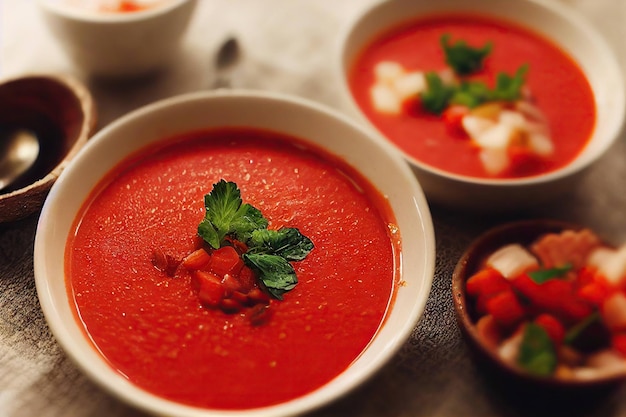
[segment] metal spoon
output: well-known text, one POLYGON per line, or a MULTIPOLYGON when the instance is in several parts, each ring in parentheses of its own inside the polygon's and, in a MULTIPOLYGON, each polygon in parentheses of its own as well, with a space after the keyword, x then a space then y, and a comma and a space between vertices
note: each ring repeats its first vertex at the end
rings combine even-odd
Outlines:
POLYGON ((29 169, 33 164, 39 155, 40 147, 39 142, 36 136, 32 131, 25 129, 0 129, 0 191, 8 186, 29 169))
POLYGON ((231 77, 230 77, 232 70, 240 57, 240 49, 238 41, 235 37, 229 37, 220 45, 215 58, 215 78, 212 84, 212 89, 227 88, 231 87, 231 77))

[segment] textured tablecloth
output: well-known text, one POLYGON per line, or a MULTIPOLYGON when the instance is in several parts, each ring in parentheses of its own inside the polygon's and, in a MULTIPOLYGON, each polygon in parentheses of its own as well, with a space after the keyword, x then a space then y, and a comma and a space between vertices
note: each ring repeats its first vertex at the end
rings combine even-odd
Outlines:
MULTIPOLYGON (((556 412, 549 404, 518 393, 512 395, 478 364, 458 330, 454 315, 450 286, 451 274, 457 260, 471 240, 490 227, 509 220, 537 217, 549 217, 585 224, 615 242, 626 242, 626 137, 622 137, 616 145, 572 192, 552 204, 524 212, 499 216, 476 216, 431 206, 437 242, 436 270, 431 293, 423 316, 409 340, 391 362, 364 385, 331 405, 314 412, 312 416, 454 416, 626 416, 626 388, 618 387, 601 395, 572 397, 556 412)), ((124 83, 104 82, 88 78, 72 65, 43 25, 34 0, 2 0, 0 73, 3 77, 32 72, 60 72, 74 75, 86 83, 98 104, 99 128, 133 109, 162 98, 211 87, 215 76, 213 69, 215 52, 224 39, 234 34, 241 43, 244 56, 233 77, 234 87, 280 91, 306 97, 343 110, 331 79, 337 37, 343 24, 371 0, 200 0, 177 63, 168 70, 150 78, 124 83)), ((142 416, 89 381, 62 351, 50 334, 39 306, 34 284, 32 256, 37 214, 25 220, 0 226, 0 417, 142 416)), ((561 0, 584 13, 608 40, 623 66, 626 59, 626 48, 623 44, 626 3, 621 0, 561 0)))

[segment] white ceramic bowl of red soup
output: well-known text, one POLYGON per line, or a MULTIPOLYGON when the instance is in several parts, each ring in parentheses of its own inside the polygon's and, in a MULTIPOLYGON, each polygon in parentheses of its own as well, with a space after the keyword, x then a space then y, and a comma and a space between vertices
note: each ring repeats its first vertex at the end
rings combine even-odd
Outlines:
POLYGON ((624 86, 620 69, 609 47, 593 27, 567 6, 556 2, 479 0, 468 2, 458 0, 424 1, 401 0, 376 3, 348 24, 340 41, 338 62, 342 94, 351 113, 389 140, 409 161, 430 201, 450 206, 482 210, 513 210, 554 198, 577 184, 582 174, 607 151, 619 135, 624 117, 624 86), (451 94, 440 94, 435 81, 429 79, 434 73, 451 94), (500 88, 496 80, 503 77, 500 88), (522 81, 515 89, 516 80, 522 81))
MULTIPOLYGON (((307 101, 264 93, 228 92, 184 95, 147 106, 121 118, 97 133, 56 182, 44 206, 36 235, 34 259, 37 290, 45 317, 58 342, 88 376, 122 399, 143 410, 168 416, 277 416, 303 413, 343 395, 380 369, 409 337, 424 309, 434 273, 434 233, 427 202, 410 168, 390 145, 340 114, 307 101), (220 207, 229 193, 212 186, 235 183, 243 207, 255 207, 269 223, 263 231, 295 228, 315 245, 304 259, 291 262, 298 284, 281 294, 282 300, 267 295, 268 286, 255 283, 242 290, 247 262, 236 271, 222 250, 209 249, 198 237, 198 226, 207 213, 204 198, 208 193, 220 207), (216 282, 210 275, 218 276, 219 297, 206 285, 216 282), (210 257, 210 264, 198 263, 197 252, 210 257)), ((260 246, 227 233, 226 247, 249 254, 260 246)), ((255 280, 267 271, 252 269, 255 280)))

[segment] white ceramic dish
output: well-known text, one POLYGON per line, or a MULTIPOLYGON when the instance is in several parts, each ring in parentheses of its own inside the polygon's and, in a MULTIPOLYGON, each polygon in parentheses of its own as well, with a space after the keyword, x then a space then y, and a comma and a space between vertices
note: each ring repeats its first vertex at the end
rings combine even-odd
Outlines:
POLYGON ((172 98, 140 109, 120 119, 96 134, 63 173, 51 191, 42 211, 37 230, 34 252, 35 279, 40 302, 47 321, 56 339, 87 375, 106 389, 134 406, 156 414, 172 416, 278 416, 298 414, 322 405, 344 394, 362 382, 384 365, 407 339, 423 311, 433 278, 435 252, 433 227, 428 206, 421 189, 408 167, 390 145, 333 111, 307 101, 273 94, 231 91, 222 93, 199 93, 172 98), (407 283, 399 288, 393 305, 377 335, 358 359, 344 372, 325 386, 303 397, 273 407, 236 412, 221 412, 184 406, 157 397, 138 388, 112 369, 89 343, 75 318, 65 286, 64 261, 65 244, 78 211, 88 194, 108 171, 127 156, 140 148, 178 133, 219 126, 246 126, 270 129, 310 141, 343 158, 361 172, 388 198, 395 215, 402 238, 402 279, 407 283))
POLYGON ((129 77, 141 75, 166 66, 175 56, 193 13, 197 0, 168 0, 162 4, 142 11, 111 13, 99 13, 78 7, 65 0, 38 0, 38 5, 50 30, 79 69, 91 75, 110 77, 129 77))
POLYGON ((537 203, 554 198, 577 184, 582 174, 607 151, 619 136, 623 126, 625 107, 625 91, 621 70, 613 53, 600 35, 587 21, 565 5, 555 1, 523 0, 508 2, 496 0, 476 0, 469 2, 462 0, 397 0, 377 2, 347 23, 339 42, 337 57, 337 69, 341 94, 344 98, 348 111, 372 129, 376 130, 359 108, 350 91, 346 77, 356 57, 366 45, 382 33, 400 24, 422 16, 450 12, 468 12, 488 15, 518 23, 552 40, 570 54, 580 66, 590 82, 594 95, 597 112, 596 126, 588 145, 572 163, 557 171, 534 177, 506 180, 478 179, 449 173, 425 164, 408 155, 404 155, 419 179, 429 201, 453 207, 481 210, 505 210, 527 206, 531 202, 537 203))

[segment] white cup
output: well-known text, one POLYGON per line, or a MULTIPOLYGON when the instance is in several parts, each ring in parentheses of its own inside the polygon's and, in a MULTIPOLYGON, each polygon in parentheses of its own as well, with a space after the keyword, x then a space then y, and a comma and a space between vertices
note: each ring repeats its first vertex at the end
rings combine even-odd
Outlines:
POLYGON ((141 11, 113 13, 98 12, 81 8, 63 0, 38 0, 38 4, 51 31, 61 43, 68 54, 79 68, 91 75, 110 77, 125 77, 141 75, 164 67, 174 59, 195 7, 198 0, 169 0, 141 11))

